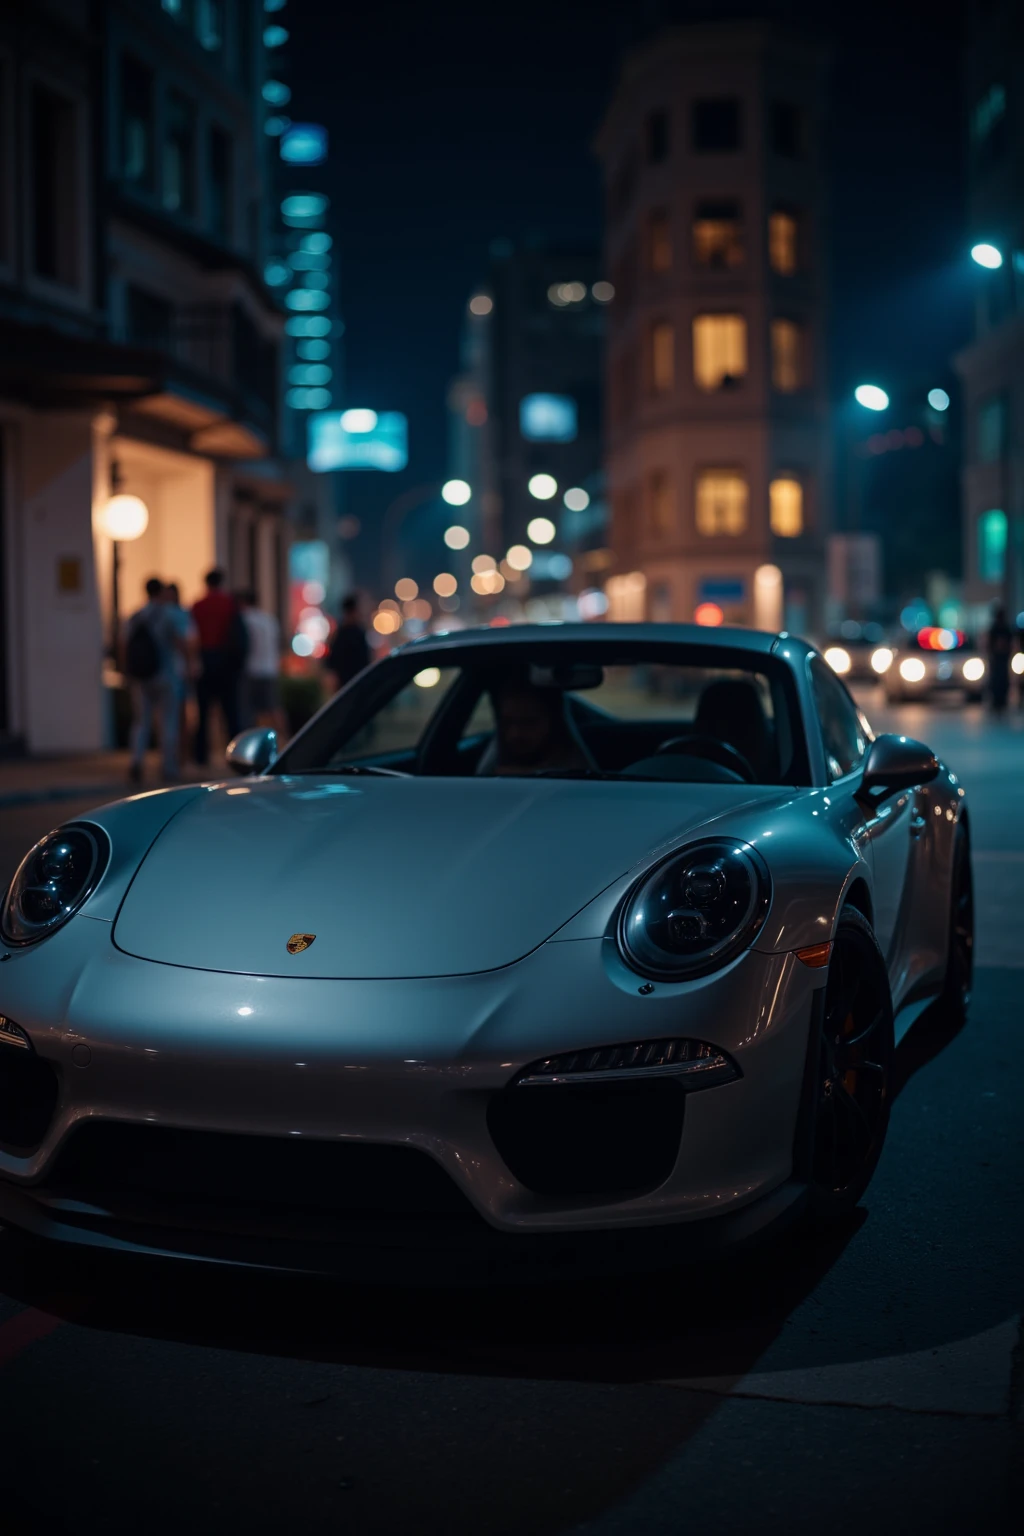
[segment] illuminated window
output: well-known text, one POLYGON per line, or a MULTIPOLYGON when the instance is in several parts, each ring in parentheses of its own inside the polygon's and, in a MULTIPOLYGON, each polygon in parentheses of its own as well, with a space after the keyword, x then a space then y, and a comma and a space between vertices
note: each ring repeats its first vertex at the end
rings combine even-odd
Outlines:
POLYGON ((647 497, 649 525, 651 532, 659 536, 671 535, 675 529, 675 511, 673 502, 672 483, 667 471, 658 469, 649 474, 647 485, 647 497))
POLYGON ((772 384, 779 392, 793 392, 799 390, 805 383, 803 328, 795 322, 787 319, 777 318, 771 321, 772 384))
POLYGON ((1004 579, 1007 541, 1007 518, 1003 510, 991 509, 981 514, 978 520, 978 564, 979 576, 983 581, 998 583, 1004 579))
POLYGON ((697 203, 693 224, 693 257, 696 264, 716 270, 729 270, 741 265, 744 258, 739 204, 733 201, 710 200, 697 203))
POLYGON ((784 275, 791 275, 797 271, 798 263, 798 223, 794 214, 776 209, 769 217, 768 236, 770 265, 775 272, 784 275))
POLYGON ((663 208, 651 212, 648 221, 648 236, 647 253, 649 270, 653 272, 665 272, 671 269, 673 260, 672 237, 668 214, 663 208))
POLYGON ((674 326, 668 321, 659 321, 652 326, 650 344, 650 369, 651 387, 655 393, 666 393, 671 391, 674 385, 675 369, 674 351, 675 347, 675 339, 674 326))
POLYGON ((742 316, 734 314, 703 314, 695 317, 692 325, 694 382, 703 390, 712 391, 733 386, 746 375, 747 367, 747 341, 746 322, 742 316))
POLYGON ((608 601, 608 621, 621 623, 642 622, 645 617, 646 595, 646 576, 641 572, 636 571, 608 577, 605 590, 608 601))
POLYGON ((695 520, 697 532, 705 536, 737 536, 746 531, 748 520, 749 487, 746 478, 739 471, 727 469, 707 469, 697 474, 695 520))
POLYGON ((770 524, 772 533, 780 537, 798 537, 804 532, 803 486, 796 478, 787 476, 774 479, 769 484, 770 524))

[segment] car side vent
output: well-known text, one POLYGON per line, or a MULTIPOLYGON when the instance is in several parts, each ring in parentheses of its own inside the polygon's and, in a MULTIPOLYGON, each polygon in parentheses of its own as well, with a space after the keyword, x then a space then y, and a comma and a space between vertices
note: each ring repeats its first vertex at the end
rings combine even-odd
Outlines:
POLYGON ((691 1039, 672 1038, 601 1047, 556 1055, 533 1063, 524 1069, 514 1081, 516 1086, 572 1084, 585 1085, 627 1081, 634 1082, 650 1078, 675 1078, 685 1089, 703 1088, 730 1081, 740 1076, 739 1068, 725 1053, 705 1042, 691 1039))

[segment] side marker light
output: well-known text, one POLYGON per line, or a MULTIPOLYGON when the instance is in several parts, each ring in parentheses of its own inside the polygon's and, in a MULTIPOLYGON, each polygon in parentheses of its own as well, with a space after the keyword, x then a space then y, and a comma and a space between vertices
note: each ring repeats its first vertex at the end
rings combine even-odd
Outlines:
POLYGON ((829 963, 832 947, 832 941, 827 941, 802 948, 795 952, 797 958, 807 967, 816 969, 826 967, 829 963))

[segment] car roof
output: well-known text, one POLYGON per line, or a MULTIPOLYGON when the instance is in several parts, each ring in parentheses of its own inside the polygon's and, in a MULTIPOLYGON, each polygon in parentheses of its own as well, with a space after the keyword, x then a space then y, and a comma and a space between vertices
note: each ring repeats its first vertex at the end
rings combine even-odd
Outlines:
POLYGON ((398 648, 391 654, 400 655, 419 649, 455 650, 468 646, 493 645, 505 647, 542 642, 546 644, 637 642, 652 644, 674 644, 716 648, 765 655, 771 654, 780 639, 790 639, 786 634, 725 626, 713 628, 694 624, 646 623, 544 623, 477 627, 439 634, 425 635, 398 648))

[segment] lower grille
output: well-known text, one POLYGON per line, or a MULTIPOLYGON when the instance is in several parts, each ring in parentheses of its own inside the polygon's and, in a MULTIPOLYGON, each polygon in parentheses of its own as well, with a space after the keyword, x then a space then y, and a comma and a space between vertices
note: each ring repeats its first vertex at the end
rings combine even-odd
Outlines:
POLYGON ((241 1135, 99 1122, 81 1126, 70 1136, 42 1185, 31 1191, 49 1205, 61 1203, 63 1220, 88 1221, 88 1213, 73 1214, 64 1202, 83 1202, 101 1218, 160 1226, 283 1237, 333 1239, 341 1235, 347 1222, 401 1221, 414 1223, 442 1218, 480 1221, 475 1211, 441 1167, 425 1153, 408 1147, 241 1135))
POLYGON ((666 1181, 676 1161, 682 1133, 685 1093, 674 1079, 650 1079, 637 1083, 623 1081, 607 1084, 525 1086, 518 1082, 493 1099, 488 1111, 488 1126, 498 1152, 514 1176, 533 1193, 554 1196, 619 1196, 644 1193, 666 1181))
POLYGON ((34 1050, 17 1048, 5 1042, 0 1047, 0 1147, 19 1155, 32 1152, 42 1143, 53 1118, 59 1095, 59 1079, 52 1065, 35 1054, 34 1050))

